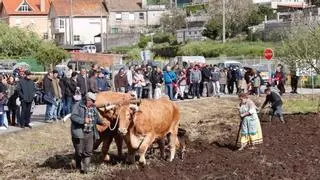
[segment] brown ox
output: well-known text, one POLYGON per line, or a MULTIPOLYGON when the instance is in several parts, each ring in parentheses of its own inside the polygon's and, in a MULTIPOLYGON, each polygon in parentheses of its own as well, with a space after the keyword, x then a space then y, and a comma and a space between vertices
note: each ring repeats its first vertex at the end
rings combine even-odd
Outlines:
POLYGON ((109 91, 107 92, 102 92, 97 94, 96 99, 96 106, 99 113, 100 118, 105 121, 109 122, 109 125, 103 126, 97 125, 97 129, 98 129, 100 135, 100 139, 96 142, 95 141, 94 149, 97 149, 103 140, 102 152, 103 158, 105 161, 109 161, 110 159, 108 152, 113 139, 115 139, 118 151, 118 155, 122 157, 122 150, 123 138, 118 132, 117 116, 115 113, 114 109, 110 108, 109 107, 110 104, 118 104, 122 102, 128 102, 132 99, 132 95, 131 94, 123 93, 118 93, 109 91))
POLYGON ((169 132, 170 150, 170 156, 169 161, 173 160, 175 155, 176 147, 179 144, 177 135, 180 117, 180 110, 178 106, 174 103, 166 98, 162 98, 157 100, 142 100, 138 105, 130 104, 124 105, 117 107, 117 109, 119 116, 119 132, 124 135, 124 138, 128 148, 129 157, 129 161, 132 162, 134 157, 134 154, 137 150, 140 156, 139 162, 144 165, 146 165, 145 154, 149 146, 153 143, 155 139, 160 138, 164 138, 169 132))

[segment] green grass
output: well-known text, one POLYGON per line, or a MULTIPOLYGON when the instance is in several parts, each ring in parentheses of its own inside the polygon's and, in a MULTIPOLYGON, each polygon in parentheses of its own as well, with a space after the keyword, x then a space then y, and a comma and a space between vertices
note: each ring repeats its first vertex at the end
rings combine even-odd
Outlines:
POLYGON ((220 43, 220 42, 208 40, 209 41, 192 41, 180 47, 179 55, 186 56, 201 56, 208 57, 231 56, 239 56, 254 57, 263 56, 263 51, 264 53, 265 48, 271 48, 276 49, 274 48, 278 45, 268 42, 264 42, 258 41, 254 42, 242 41, 233 41, 227 42, 224 44, 220 43))
POLYGON ((313 100, 309 97, 306 97, 302 96, 302 97, 294 99, 284 99, 284 111, 288 113, 313 113, 318 112, 319 97, 318 99, 315 95, 315 97, 313 100))

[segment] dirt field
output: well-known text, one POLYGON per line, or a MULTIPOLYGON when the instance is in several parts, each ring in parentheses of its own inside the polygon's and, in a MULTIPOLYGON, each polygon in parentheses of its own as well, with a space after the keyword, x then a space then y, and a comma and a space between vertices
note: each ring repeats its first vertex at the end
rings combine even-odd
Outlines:
MULTIPOLYGON (((239 119, 237 109, 238 100, 234 99, 209 99, 198 101, 181 103, 182 114, 181 125, 187 132, 189 138, 185 160, 176 159, 171 163, 158 159, 154 155, 147 160, 148 165, 142 168, 137 165, 127 165, 117 161, 108 164, 101 162, 97 152, 93 159, 92 172, 86 175, 81 175, 70 167, 73 151, 70 134, 70 124, 55 124, 0 137, 0 179, 122 179, 320 179, 320 118, 318 114, 298 115, 290 115, 285 117, 288 122, 285 126, 276 120, 271 123, 267 122, 262 122, 262 127, 265 143, 254 150, 247 150, 240 152, 234 150, 234 146, 238 128, 239 119)), ((265 121, 266 117, 261 120, 265 121)))

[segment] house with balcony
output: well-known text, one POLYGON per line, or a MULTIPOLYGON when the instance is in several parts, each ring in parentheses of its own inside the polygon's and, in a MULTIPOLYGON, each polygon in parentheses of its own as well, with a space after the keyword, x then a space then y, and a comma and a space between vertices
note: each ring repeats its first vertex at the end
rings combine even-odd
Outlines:
POLYGON ((51 39, 51 21, 48 20, 48 17, 50 1, 48 0, 0 0, 0 20, 5 22, 11 27, 17 27, 31 31, 32 31, 39 35, 40 38, 47 39, 51 39))
MULTIPOLYGON (((107 27, 107 10, 105 4, 102 0, 74 0, 70 1, 62 0, 55 0, 50 3, 49 18, 51 22, 51 28, 52 36, 56 43, 60 45, 78 45, 95 44, 97 40, 96 35, 101 34, 105 34, 107 27)), ((99 37, 99 41, 101 41, 99 37)))

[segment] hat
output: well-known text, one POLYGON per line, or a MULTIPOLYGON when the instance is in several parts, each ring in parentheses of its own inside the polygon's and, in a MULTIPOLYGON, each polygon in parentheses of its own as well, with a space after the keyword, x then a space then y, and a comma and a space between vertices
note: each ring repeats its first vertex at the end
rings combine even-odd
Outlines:
POLYGON ((32 75, 32 73, 31 72, 27 70, 26 72, 25 70, 24 74, 27 76, 32 75))
POLYGON ((87 98, 91 100, 96 101, 96 94, 91 92, 89 92, 86 94, 86 98, 87 98))

